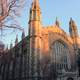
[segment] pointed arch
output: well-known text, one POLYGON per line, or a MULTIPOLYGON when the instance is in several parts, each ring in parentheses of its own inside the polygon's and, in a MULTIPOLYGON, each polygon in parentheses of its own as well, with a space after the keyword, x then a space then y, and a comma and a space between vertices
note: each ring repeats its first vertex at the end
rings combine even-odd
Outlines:
POLYGON ((71 63, 70 56, 70 52, 67 44, 63 41, 59 39, 59 40, 54 41, 52 45, 51 59, 52 64, 54 62, 56 65, 57 70, 60 70, 65 69, 66 70, 71 68, 71 63))

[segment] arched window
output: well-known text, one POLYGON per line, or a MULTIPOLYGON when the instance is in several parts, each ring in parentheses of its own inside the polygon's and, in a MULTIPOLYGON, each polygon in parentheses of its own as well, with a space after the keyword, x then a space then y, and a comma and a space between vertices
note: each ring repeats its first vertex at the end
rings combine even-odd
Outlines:
POLYGON ((53 45, 53 46, 52 50, 53 48, 52 52, 52 56, 51 54, 52 60, 52 62, 54 62, 56 66, 56 68, 60 70, 70 68, 70 60, 69 56, 70 58, 69 54, 69 50, 67 46, 64 42, 59 41, 55 41, 53 45))

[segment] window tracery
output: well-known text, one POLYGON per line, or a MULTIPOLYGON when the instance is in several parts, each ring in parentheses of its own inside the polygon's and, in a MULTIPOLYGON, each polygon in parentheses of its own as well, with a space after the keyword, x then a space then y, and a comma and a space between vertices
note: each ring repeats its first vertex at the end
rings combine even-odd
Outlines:
POLYGON ((70 58, 68 46, 62 42, 58 41, 56 41, 53 45, 52 58, 52 59, 56 65, 56 68, 59 70, 66 69, 70 68, 70 60, 69 56, 70 58))

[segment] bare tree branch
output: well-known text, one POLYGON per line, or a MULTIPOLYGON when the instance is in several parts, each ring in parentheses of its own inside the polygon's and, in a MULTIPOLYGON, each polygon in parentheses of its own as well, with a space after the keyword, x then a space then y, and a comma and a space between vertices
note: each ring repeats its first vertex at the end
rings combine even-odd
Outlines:
POLYGON ((3 25, 4 27, 11 28, 12 28, 18 29, 22 31, 24 30, 20 27, 19 27, 15 24, 11 26, 7 25, 3 25))
MULTIPOLYGON (((25 4, 26 4, 25 1, 27 0, 0 0, 0 25, 1 35, 4 35, 2 34, 4 30, 4 28, 14 29, 17 29, 21 31, 23 30, 19 23, 17 21, 15 16, 20 16, 20 13, 22 9, 23 9, 25 4), (13 19, 13 23, 16 22, 15 24, 6 24, 7 22, 10 23, 9 21, 12 21, 13 19), (11 18, 10 19, 10 17, 11 17, 11 18)), ((7 29, 5 29, 5 30, 6 30, 7 29)))

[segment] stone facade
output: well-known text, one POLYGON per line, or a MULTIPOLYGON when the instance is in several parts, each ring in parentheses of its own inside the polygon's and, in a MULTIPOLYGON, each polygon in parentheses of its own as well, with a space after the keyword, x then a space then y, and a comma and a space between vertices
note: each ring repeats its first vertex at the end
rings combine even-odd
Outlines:
POLYGON ((74 74, 74 80, 77 80, 77 77, 76 76, 78 75, 77 68, 76 58, 77 52, 80 44, 79 40, 80 41, 76 24, 72 19, 71 17, 69 24, 69 29, 70 35, 68 35, 65 31, 60 28, 59 21, 56 19, 55 25, 51 26, 43 27, 43 25, 41 23, 41 18, 40 20, 41 14, 41 12, 38 0, 35 0, 32 4, 32 6, 30 10, 30 13, 29 28, 30 44, 30 62, 31 62, 32 62, 34 66, 35 67, 31 66, 33 65, 30 63, 31 65, 29 66, 33 67, 30 69, 30 72, 34 72, 29 74, 33 76, 33 77, 35 76, 50 77, 50 79, 48 80, 53 79, 51 80, 55 79, 52 77, 54 73, 55 69, 57 74, 54 77, 57 75, 57 79, 66 80, 67 80, 68 77, 72 77, 74 74), (53 72, 51 72, 51 66, 53 66, 52 69, 54 66, 53 72), (31 56, 33 56, 36 58, 32 58, 31 56), (38 63, 42 65, 38 66, 38 63), (49 74, 53 73, 52 76, 49 74), (39 70, 39 74, 38 72, 39 70), (33 61, 34 59, 34 62, 33 61))
POLYGON ((30 11, 29 26, 29 33, 27 37, 24 36, 24 32, 22 35, 22 42, 21 40, 18 44, 18 40, 16 37, 15 46, 13 47, 11 47, 11 49, 4 52, 2 56, 1 54, 0 61, 0 80, 79 80, 77 61, 77 58, 78 50, 80 47, 80 36, 79 38, 77 27, 75 23, 72 19, 70 19, 69 26, 69 30, 70 34, 67 34, 64 30, 60 28, 59 22, 56 18, 56 21, 54 25, 50 26, 43 27, 43 26, 41 23, 41 12, 38 0, 34 0, 31 7, 30 11))

